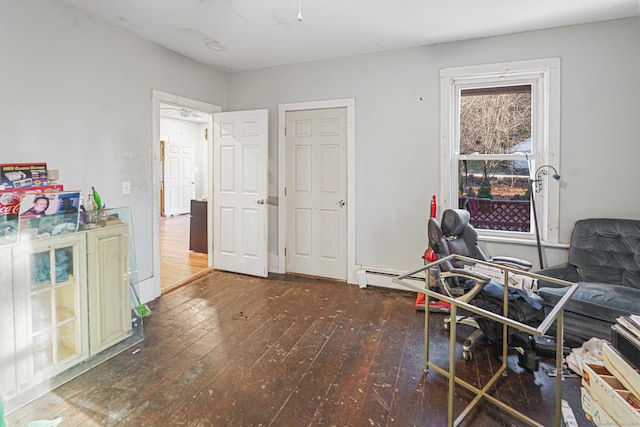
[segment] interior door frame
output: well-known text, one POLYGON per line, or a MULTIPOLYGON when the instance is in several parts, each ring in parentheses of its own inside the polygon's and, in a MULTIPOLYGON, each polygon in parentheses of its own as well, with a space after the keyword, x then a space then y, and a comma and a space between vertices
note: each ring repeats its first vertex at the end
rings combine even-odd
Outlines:
POLYGON ((282 274, 286 273, 285 258, 285 248, 287 224, 287 206, 284 191, 286 183, 286 137, 285 133, 286 121, 286 113, 292 111, 338 108, 346 108, 347 120, 347 228, 346 236, 347 242, 347 283, 357 283, 356 273, 358 269, 355 258, 355 221, 356 215, 355 172, 355 98, 283 104, 278 104, 278 233, 278 273, 282 274))
MULTIPOLYGON (((170 104, 202 112, 208 114, 208 133, 211 143, 213 135, 213 114, 222 111, 222 107, 217 105, 196 100, 152 89, 152 111, 153 123, 151 147, 152 159, 152 218, 153 222, 152 245, 152 284, 153 290, 140 297, 146 302, 161 296, 160 240, 160 183, 161 175, 160 152, 160 104, 170 104)), ((208 265, 211 269, 213 263, 213 254, 211 249, 212 241, 212 220, 213 208, 212 203, 208 203, 207 221, 208 231, 207 242, 208 250, 208 265)), ((206 174, 210 177, 214 177, 213 164, 213 146, 209 150, 209 155, 206 174)), ((213 182, 210 178, 208 191, 212 195, 213 187, 213 182)))

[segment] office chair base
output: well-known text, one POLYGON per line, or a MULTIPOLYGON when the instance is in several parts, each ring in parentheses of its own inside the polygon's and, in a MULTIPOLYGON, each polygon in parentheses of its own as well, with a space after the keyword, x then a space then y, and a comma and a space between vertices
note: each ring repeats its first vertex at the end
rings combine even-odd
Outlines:
MULTIPOLYGON (((456 324, 458 324, 467 325, 479 330, 479 326, 475 318, 474 317, 466 316, 456 316, 456 324)), ((444 321, 444 328, 445 330, 449 330, 449 324, 452 320, 449 318, 445 318, 444 321)))
POLYGON ((462 355, 464 361, 469 361, 473 359, 473 354, 472 349, 476 342, 480 340, 484 336, 483 332, 479 329, 475 329, 472 334, 467 337, 463 344, 463 351, 462 355))

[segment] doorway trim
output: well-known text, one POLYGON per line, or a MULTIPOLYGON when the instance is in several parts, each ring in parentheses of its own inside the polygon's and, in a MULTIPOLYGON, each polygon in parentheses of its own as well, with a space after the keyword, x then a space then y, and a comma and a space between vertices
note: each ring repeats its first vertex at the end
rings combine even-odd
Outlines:
MULTIPOLYGON (((203 102, 156 90, 152 90, 152 116, 153 120, 151 148, 152 158, 152 213, 153 222, 152 245, 152 289, 143 293, 141 288, 141 299, 146 302, 161 296, 160 257, 160 181, 161 175, 160 152, 160 104, 171 104, 177 106, 199 111, 208 114, 208 134, 211 139, 213 135, 213 114, 222 111, 222 107, 217 105, 203 102)), ((212 243, 212 203, 208 203, 208 248, 212 243)), ((213 178, 213 150, 210 146, 207 173, 209 178, 213 178)), ((208 260, 208 267, 213 266, 213 254, 209 249, 208 260)), ((213 179, 209 179, 209 194, 212 194, 213 179)))
POLYGON ((355 219, 356 215, 355 172, 355 98, 283 104, 278 104, 278 232, 278 273, 286 274, 285 259, 285 249, 287 222, 287 207, 284 192, 286 181, 286 137, 285 133, 286 121, 286 113, 292 111, 325 109, 334 108, 346 108, 347 118, 347 231, 346 235, 347 243, 347 283, 357 283, 356 273, 358 269, 355 260, 355 219))

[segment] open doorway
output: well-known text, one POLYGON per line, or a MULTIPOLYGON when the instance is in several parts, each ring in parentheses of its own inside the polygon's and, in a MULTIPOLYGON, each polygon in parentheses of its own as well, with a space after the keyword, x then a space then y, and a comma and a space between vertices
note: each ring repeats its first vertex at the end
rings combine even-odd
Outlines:
POLYGON ((210 146, 209 131, 211 118, 210 114, 181 105, 161 103, 160 109, 160 253, 161 293, 165 293, 209 272, 207 236, 207 202, 211 185, 209 170, 210 146))

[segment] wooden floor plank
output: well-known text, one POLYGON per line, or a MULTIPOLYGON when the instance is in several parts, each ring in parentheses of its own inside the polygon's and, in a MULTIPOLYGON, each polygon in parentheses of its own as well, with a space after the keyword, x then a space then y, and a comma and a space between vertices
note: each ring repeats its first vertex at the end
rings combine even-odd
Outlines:
POLYGON ((160 217, 160 254, 161 276, 161 292, 165 293, 183 285, 192 279, 208 271, 208 255, 203 253, 196 252, 189 250, 190 226, 191 217, 189 214, 165 217, 160 217))
MULTIPOLYGON (((36 419, 64 418, 61 426, 366 426, 446 426, 447 410, 447 379, 433 371, 424 377, 423 335, 424 314, 413 310, 414 296, 406 292, 371 288, 361 289, 356 286, 317 279, 275 275, 265 279, 215 271, 193 283, 166 294, 149 304, 154 314, 145 320, 145 340, 137 346, 139 352, 125 351, 39 399, 8 415, 9 424, 19 426, 36 419)), ((545 425, 553 424, 555 381, 542 372, 530 373, 518 368, 516 356, 509 356, 510 373, 497 388, 496 395, 525 412, 533 412, 535 419, 545 425)), ((499 364, 490 345, 478 344, 471 363, 461 359, 461 342, 469 331, 459 327, 455 354, 457 373, 474 384, 487 380, 499 364)), ((443 327, 444 315, 433 315, 431 325, 431 361, 446 368, 449 360, 448 334, 443 327)), ((471 426, 501 426, 524 425, 485 402, 463 424, 471 426)), ((565 395, 581 424, 586 421, 580 407, 580 380, 571 377, 564 382, 565 395)), ((472 394, 458 388, 456 392, 456 414, 472 398, 472 394)))

